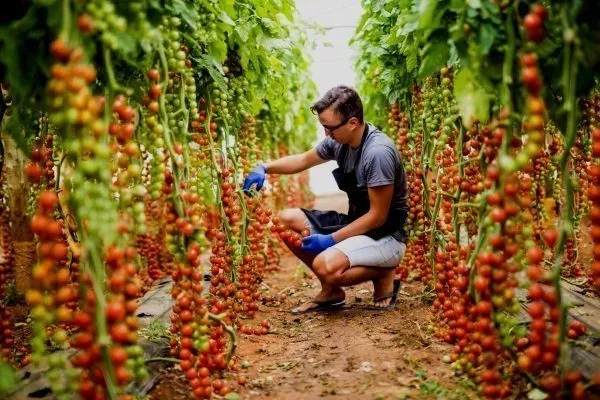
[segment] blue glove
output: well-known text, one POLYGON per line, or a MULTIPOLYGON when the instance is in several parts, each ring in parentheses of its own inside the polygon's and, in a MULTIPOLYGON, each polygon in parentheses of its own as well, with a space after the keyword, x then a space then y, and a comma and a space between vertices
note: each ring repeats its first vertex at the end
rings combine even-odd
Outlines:
POLYGON ((260 164, 253 169, 251 173, 247 176, 244 182, 243 188, 244 194, 250 195, 250 190, 253 185, 255 186, 257 191, 261 190, 263 186, 266 174, 266 169, 264 165, 260 164))
POLYGON ((307 250, 314 253, 319 253, 335 244, 335 240, 333 239, 332 234, 327 235, 319 234, 315 234, 309 236, 302 239, 302 243, 301 250, 307 250))

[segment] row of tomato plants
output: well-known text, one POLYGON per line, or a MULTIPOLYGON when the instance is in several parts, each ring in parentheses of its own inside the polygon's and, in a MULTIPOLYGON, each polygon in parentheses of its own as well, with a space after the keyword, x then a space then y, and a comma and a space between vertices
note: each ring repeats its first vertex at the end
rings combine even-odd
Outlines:
POLYGON ((434 321, 432 328, 438 338, 454 345, 452 355, 445 356, 458 372, 474 378, 485 398, 506 398, 531 389, 530 396, 583 399, 600 384, 600 374, 584 376, 570 358, 573 343, 588 331, 583 321, 569 320, 561 280, 574 280, 592 292, 600 290, 598 218, 598 165, 594 160, 599 154, 598 100, 595 77, 578 75, 589 61, 580 52, 592 29, 586 6, 567 1, 548 4, 519 1, 485 2, 423 2, 418 8, 390 1, 364 1, 366 12, 354 40, 365 55, 356 63, 367 104, 392 104, 387 120, 375 114, 370 117, 387 126, 403 158, 408 176, 410 213, 407 223, 410 236, 407 253, 397 273, 424 283, 433 296, 434 321), (523 289, 528 301, 523 313, 519 291, 523 289))
MULTIPOLYGON (((36 259, 31 268, 32 286, 25 294, 31 325, 30 346, 16 346, 7 293, 13 277, 14 259, 6 201, 2 201, 2 266, 0 288, 0 346, 3 360, 22 364, 47 362, 46 377, 56 398, 133 399, 131 382, 148 378, 143 351, 138 344, 137 300, 158 278, 173 277, 170 346, 196 398, 227 395, 235 383, 224 380, 224 372, 240 370, 234 354, 237 333, 262 334, 268 332, 269 322, 251 323, 260 302, 266 300, 259 285, 266 271, 277 267, 279 247, 278 236, 267 231, 272 207, 311 202, 304 176, 272 183, 281 189, 255 198, 245 198, 238 182, 258 160, 304 149, 311 140, 307 99, 314 95, 314 87, 307 77, 306 40, 301 36, 290 41, 290 34, 299 33, 292 1, 261 1, 221 2, 214 1, 118 2, 99 0, 84 3, 65 0, 36 3, 0 27, 4 130, 32 157, 25 171, 30 182, 12 191, 30 187, 31 232, 35 235, 36 259), (70 358, 51 350, 68 348, 76 350, 70 358), (26 47, 43 32, 42 47, 26 47)), ((10 195, 11 187, 4 187, 3 196, 10 195)))

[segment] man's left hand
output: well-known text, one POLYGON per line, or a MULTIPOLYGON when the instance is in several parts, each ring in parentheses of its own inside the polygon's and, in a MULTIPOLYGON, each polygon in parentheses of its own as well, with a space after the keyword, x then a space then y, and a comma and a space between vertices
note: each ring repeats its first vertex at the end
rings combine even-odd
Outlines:
POLYGON ((315 234, 309 236, 302 239, 302 245, 301 249, 310 251, 317 254, 328 248, 332 246, 336 243, 333 238, 332 234, 327 235, 319 234, 315 234))

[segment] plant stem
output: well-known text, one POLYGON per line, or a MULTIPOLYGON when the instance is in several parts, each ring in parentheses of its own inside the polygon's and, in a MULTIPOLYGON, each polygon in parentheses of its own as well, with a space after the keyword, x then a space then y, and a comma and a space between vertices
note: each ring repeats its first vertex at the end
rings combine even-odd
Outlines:
POLYGON ((179 363, 181 360, 175 358, 163 357, 153 357, 153 358, 145 360, 145 363, 158 362, 166 362, 179 363))
POLYGON ((226 324, 222 319, 224 315, 216 315, 209 313, 208 314, 209 319, 213 321, 218 322, 229 335, 231 340, 228 351, 227 360, 228 365, 236 349, 237 345, 237 338, 235 332, 232 327, 226 324))
MULTIPOLYGON (((430 240, 430 248, 428 258, 435 277, 435 282, 437 282, 437 272, 435 269, 434 256, 435 258, 435 246, 434 246, 436 234, 436 227, 437 217, 439 210, 441 202, 441 194, 437 192, 436 200, 432 216, 431 217, 430 240)), ((436 179, 439 172, 439 168, 436 174, 436 179)))
MULTIPOLYGON (((183 125, 186 133, 189 125, 189 111, 186 106, 185 91, 185 87, 183 83, 184 77, 181 73, 180 88, 179 96, 180 98, 180 104, 181 104, 179 112, 183 113, 184 117, 183 121, 183 125)), ((186 166, 190 166, 189 146, 183 146, 184 150, 184 162, 186 166)), ((184 171, 184 178, 187 182, 189 180, 188 171, 188 167, 184 171)), ((182 143, 185 139, 185 135, 182 135, 182 143)))
POLYGON ((179 169, 176 164, 176 155, 173 148, 166 109, 165 97, 169 82, 169 75, 168 64, 162 41, 159 41, 158 48, 159 56, 164 75, 163 88, 163 94, 159 97, 160 109, 160 120, 162 120, 163 131, 163 135, 171 160, 175 173, 173 177, 174 178, 172 200, 178 215, 183 216, 184 213, 180 198, 178 194, 179 188, 179 169))
MULTIPOLYGON (((456 245, 460 248, 460 233, 459 214, 460 210, 456 206, 457 202, 459 201, 461 196, 462 190, 461 186, 459 184, 457 193, 455 198, 455 202, 453 212, 453 224, 455 236, 456 245)), ((461 124, 459 129, 459 133, 457 142, 456 147, 457 158, 459 161, 458 165, 459 169, 459 176, 461 179, 461 183, 464 176, 464 165, 463 160, 460 159, 463 157, 462 147, 463 149, 464 133, 464 128, 462 124, 461 124)))
MULTIPOLYGON (((559 173, 565 185, 565 201, 564 208, 561 212, 562 216, 559 222, 559 238, 555 252, 555 261, 552 276, 552 283, 555 289, 560 310, 559 325, 559 336, 560 350, 559 367, 563 381, 564 375, 568 368, 569 356, 569 346, 566 340, 567 323, 567 307, 563 301, 560 279, 562 268, 562 260, 568 238, 573 234, 573 183, 569 163, 570 152, 575 141, 577 116, 577 102, 576 91, 578 64, 575 55, 574 43, 565 41, 563 50, 564 54, 563 73, 564 103, 563 107, 567 114, 567 123, 564 141, 564 150, 559 162, 559 173)), ((562 17, 564 32, 571 31, 568 5, 565 4, 562 9, 562 17)))
MULTIPOLYGON (((61 157, 61 158, 57 165, 56 182, 55 186, 55 190, 58 192, 60 188, 61 171, 62 167, 63 164, 67 156, 65 155, 67 154, 63 154, 61 157)), ((1 169, 0 167, 0 171, 1 173, 1 169)))
POLYGON ((62 18, 61 35, 63 35, 68 36, 70 31, 71 25, 71 13, 70 0, 63 0, 62 3, 62 18))
POLYGON ((109 83, 111 88, 116 91, 120 91, 121 89, 120 85, 117 83, 112 65, 110 49, 105 45, 103 45, 103 52, 104 62, 109 83))

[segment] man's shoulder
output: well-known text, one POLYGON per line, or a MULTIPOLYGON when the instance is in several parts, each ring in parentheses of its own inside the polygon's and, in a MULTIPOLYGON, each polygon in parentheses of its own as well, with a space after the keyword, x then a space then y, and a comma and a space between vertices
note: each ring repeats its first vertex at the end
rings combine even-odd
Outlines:
POLYGON ((391 150, 395 152, 396 148, 394 143, 391 138, 384 133, 373 125, 369 124, 370 136, 367 145, 365 149, 365 153, 376 153, 387 152, 391 150))
POLYGON ((315 146, 316 148, 323 147, 330 149, 336 149, 339 147, 339 143, 338 143, 330 137, 328 136, 327 135, 324 139, 315 146))

